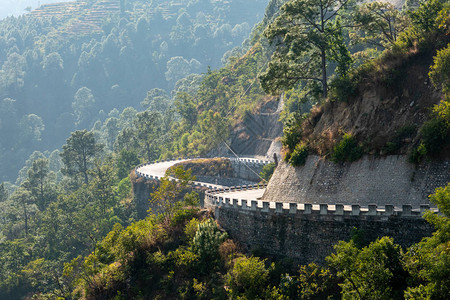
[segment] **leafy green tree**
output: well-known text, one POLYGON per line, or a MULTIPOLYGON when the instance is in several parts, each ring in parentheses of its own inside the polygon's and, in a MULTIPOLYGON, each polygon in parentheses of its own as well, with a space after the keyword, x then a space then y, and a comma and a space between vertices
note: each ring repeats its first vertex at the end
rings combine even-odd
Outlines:
POLYGON ((92 116, 92 110, 96 101, 93 95, 91 90, 86 87, 82 87, 76 92, 74 96, 74 100, 72 103, 72 107, 77 120, 77 125, 81 125, 86 123, 86 122, 91 120, 92 116))
POLYGON ((158 142, 162 134, 162 129, 163 123, 162 116, 159 112, 147 111, 143 111, 145 112, 138 113, 136 117, 137 117, 134 123, 136 130, 136 136, 140 145, 141 145, 145 154, 146 159, 150 162, 151 161, 159 156, 159 146, 158 142))
POLYGON ((124 149, 122 149, 119 154, 119 155, 116 160, 117 175, 119 179, 121 179, 125 178, 129 175, 131 170, 135 167, 140 164, 140 161, 136 152, 124 149))
POLYGON ((81 174, 84 179, 84 183, 88 184, 89 180, 88 173, 92 165, 95 158, 99 156, 103 149, 103 145, 97 144, 93 133, 86 130, 73 132, 67 140, 65 145, 63 145, 63 150, 61 156, 64 167, 62 170, 63 174, 67 175, 74 178, 81 174))
POLYGON ((45 130, 45 126, 43 121, 42 118, 34 114, 30 114, 22 117, 20 122, 19 125, 22 135, 21 135, 23 142, 24 143, 28 143, 36 141, 41 141, 42 132, 45 130))
POLYGON ((93 196, 99 207, 103 216, 106 216, 108 209, 114 207, 117 203, 117 199, 114 187, 115 187, 116 178, 114 170, 111 162, 107 162, 101 165, 97 162, 95 167, 93 171, 93 178, 90 183, 93 196))
POLYGON ((52 79, 58 78, 55 76, 61 76, 64 68, 64 64, 63 60, 61 56, 58 52, 53 52, 43 58, 42 67, 46 73, 47 72, 49 75, 53 75, 52 79))
POLYGON ((25 162, 25 166, 19 171, 19 175, 16 181, 16 185, 21 185, 28 177, 28 170, 32 168, 33 162, 39 159, 44 159, 46 158, 44 154, 42 152, 38 151, 34 151, 25 162))
POLYGON ((450 98, 450 43, 443 49, 439 50, 434 58, 434 64, 430 68, 429 76, 433 84, 436 88, 441 88, 444 93, 450 98))
POLYGON ((450 190, 450 183, 443 187, 437 188, 434 194, 430 195, 430 201, 438 206, 440 214, 429 211, 425 213, 424 218, 435 227, 436 231, 434 232, 432 237, 423 238, 421 242, 411 247, 406 254, 406 265, 414 280, 405 293, 405 299, 446 299, 450 293, 450 190))
POLYGON ((181 56, 175 56, 177 57, 172 57, 167 63, 167 70, 165 74, 166 80, 172 84, 172 86, 180 79, 185 77, 192 73, 191 70, 191 66, 190 62, 181 56))
POLYGON ((436 20, 439 13, 441 11, 446 0, 420 0, 418 7, 409 11, 409 15, 413 24, 414 24, 416 28, 426 33, 427 33, 438 28, 436 20))
POLYGON ((126 127, 119 133, 117 137, 114 145, 114 149, 116 152, 124 150, 131 151, 135 151, 139 149, 139 140, 138 140, 136 131, 134 128, 126 127))
POLYGON ((300 81, 319 81, 322 86, 322 96, 326 99, 328 90, 328 73, 329 53, 332 47, 332 40, 336 41, 336 35, 341 34, 342 22, 335 23, 335 19, 343 18, 343 12, 352 2, 348 0, 291 0, 282 5, 280 15, 265 29, 264 34, 270 42, 276 46, 267 70, 260 77, 262 86, 265 91, 273 93, 292 88, 300 81))
POLYGON ((141 105, 144 109, 154 111, 158 111, 162 113, 163 113, 167 110, 170 105, 171 100, 169 96, 166 91, 163 90, 158 88, 154 88, 148 92, 146 97, 141 103, 141 105))
POLYGON ((105 121, 103 129, 106 135, 106 139, 107 145, 110 150, 113 150, 114 144, 120 131, 120 121, 119 119, 114 117, 110 117, 105 121))
POLYGON ((39 159, 34 161, 31 167, 28 171, 28 178, 24 185, 30 192, 32 196, 36 199, 37 207, 42 211, 47 205, 47 198, 49 191, 49 163, 48 159, 39 159))
POLYGON ((188 124, 191 126, 195 125, 197 123, 197 119, 198 113, 197 105, 194 100, 194 97, 185 92, 181 93, 176 94, 175 104, 177 111, 186 122, 188 124))
POLYGON ((159 186, 155 191, 150 194, 150 201, 151 207, 155 208, 155 212, 161 215, 165 218, 169 218, 173 216, 173 214, 183 206, 183 201, 181 194, 186 187, 195 179, 190 169, 186 171, 182 167, 178 167, 172 170, 173 178, 166 176, 160 179, 159 186))
POLYGON ((393 239, 388 237, 382 237, 364 248, 358 249, 353 241, 348 242, 340 241, 335 247, 335 252, 326 258, 329 266, 337 271, 337 276, 344 280, 341 286, 343 299, 403 299, 403 293, 406 288, 407 284, 408 273, 403 269, 402 252, 400 245, 394 244, 393 239))
POLYGON ((194 95, 198 92, 201 82, 203 78, 203 75, 199 74, 191 74, 177 81, 174 88, 171 93, 172 97, 176 96, 179 93, 185 92, 189 94, 190 95, 194 95))
POLYGON ((366 43, 373 46, 383 48, 391 48, 397 40, 401 32, 402 32, 409 26, 408 18, 403 11, 398 9, 392 4, 388 2, 380 2, 376 1, 361 4, 357 9, 354 16, 356 29, 352 37, 356 43, 366 43))
POLYGON ((208 110, 201 113, 199 117, 198 124, 200 128, 200 132, 204 138, 203 138, 206 149, 211 149, 219 144, 222 140, 227 138, 228 132, 229 121, 225 118, 218 112, 213 112, 212 110, 208 110))
POLYGON ((136 118, 137 112, 138 114, 137 110, 132 107, 126 107, 119 116, 120 124, 121 127, 124 128, 128 127, 132 127, 136 118))
POLYGON ((18 188, 11 196, 11 200, 18 203, 17 204, 21 210, 21 217, 23 221, 25 233, 25 236, 28 236, 30 229, 29 225, 30 219, 33 213, 33 209, 31 206, 33 202, 33 200, 29 191, 23 188, 18 188))
POLYGON ((300 299, 325 299, 325 296, 328 300, 331 298, 330 294, 335 294, 339 289, 336 283, 337 281, 336 276, 328 268, 324 268, 319 266, 314 263, 309 263, 311 264, 301 266, 299 267, 298 276, 298 284, 300 299))
POLYGON ((25 76, 27 69, 27 64, 25 58, 21 55, 15 52, 8 55, 7 59, 3 65, 1 74, 3 78, 2 79, 2 83, 5 87, 11 89, 14 93, 24 86, 24 82, 25 76))
POLYGON ((200 263, 202 272, 210 272, 213 267, 216 266, 220 258, 219 253, 219 246, 226 240, 228 236, 226 232, 221 232, 218 228, 216 223, 213 219, 209 219, 204 222, 199 224, 197 231, 191 243, 192 251, 199 256, 200 263))
POLYGON ((240 299, 241 295, 245 296, 245 299, 258 299, 264 295, 264 291, 266 290, 269 279, 269 269, 266 268, 265 264, 265 260, 262 260, 257 257, 246 258, 245 256, 237 259, 232 269, 227 273, 227 283, 230 287, 230 295, 232 299, 240 299))

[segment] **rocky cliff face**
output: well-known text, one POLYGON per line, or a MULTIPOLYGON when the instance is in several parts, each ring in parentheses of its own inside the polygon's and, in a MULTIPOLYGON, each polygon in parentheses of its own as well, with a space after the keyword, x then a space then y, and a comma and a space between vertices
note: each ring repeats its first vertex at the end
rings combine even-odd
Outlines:
POLYGON ((396 155, 381 157, 365 156, 361 160, 351 163, 337 164, 310 154, 305 165, 300 167, 293 167, 283 162, 280 163, 271 180, 263 197, 264 200, 318 204, 322 203, 333 204, 358 204, 362 205, 375 204, 381 205, 390 204, 397 206, 404 204, 410 204, 417 207, 421 204, 429 204, 428 195, 434 192, 435 188, 446 185, 450 180, 450 160, 427 162, 416 166, 407 162, 406 156, 396 155))

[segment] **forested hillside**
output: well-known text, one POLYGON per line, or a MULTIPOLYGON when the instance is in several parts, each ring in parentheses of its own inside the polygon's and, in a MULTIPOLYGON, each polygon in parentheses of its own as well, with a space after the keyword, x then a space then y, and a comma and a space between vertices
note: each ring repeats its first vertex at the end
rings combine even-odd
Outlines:
MULTIPOLYGON (((1 75, 1 164, 4 178, 16 179, 15 171, 22 166, 14 186, 4 182, 0 187, 0 298, 18 299, 35 294, 45 297, 69 297, 76 282, 64 275, 64 264, 79 256, 88 255, 115 225, 128 226, 137 220, 136 204, 131 193, 130 171, 138 164, 162 157, 207 153, 229 135, 229 126, 243 119, 247 111, 254 111, 271 97, 266 98, 256 78, 270 55, 259 42, 262 29, 275 12, 269 11, 262 24, 251 31, 250 21, 257 19, 256 12, 265 8, 258 1, 232 2, 209 1, 178 3, 154 2, 127 1, 128 6, 112 5, 114 1, 91 1, 63 4, 71 9, 80 8, 79 15, 56 13, 52 5, 49 12, 45 6, 25 17, 3 19, 1 50, 4 60, 1 75), (88 23, 94 26, 98 19, 89 17, 105 4, 115 9, 92 35, 75 34, 73 24, 88 23), (213 70, 223 64, 224 68, 213 70)), ((195 192, 186 197, 184 204, 197 205, 200 200, 195 192)), ((173 192, 165 190, 162 194, 173 192)))
MULTIPOLYGON (((266 0, 242 1, 180 1, 176 2, 158 1, 146 1, 93 0, 44 5, 24 16, 0 20, 0 121, 0 160, 2 167, 0 179, 14 181, 19 170, 33 151, 52 151, 59 148, 74 129, 97 128, 103 123, 108 124, 108 148, 112 149, 117 133, 124 126, 118 124, 120 113, 128 107, 127 111, 151 109, 165 112, 177 90, 185 90, 190 83, 180 80, 191 74, 202 74, 227 62, 228 58, 243 51, 237 49, 249 35, 255 23, 263 16, 266 0), (167 103, 153 103, 154 97, 162 97, 167 103)), ((189 81, 198 82, 201 75, 191 75, 189 81)))
MULTIPOLYGON (((439 157, 449 140, 449 0, 409 1, 402 8, 386 3, 358 3, 342 0, 288 0, 256 1, 138 1, 90 0, 57 5, 70 11, 45 6, 26 16, 0 21, 0 160, 2 177, 16 184, 0 183, 0 299, 241 299, 444 299, 449 293, 449 217, 450 185, 439 189, 429 199, 439 207, 441 214, 427 213, 424 217, 436 227, 435 235, 408 249, 402 249, 389 237, 369 242, 357 228, 346 242, 339 243, 325 265, 294 266, 288 258, 267 257, 263 250, 245 254, 211 218, 211 212, 199 209, 199 193, 190 187, 193 172, 179 168, 173 171, 179 182, 164 178, 148 197, 162 209, 158 215, 150 210, 145 220, 139 220, 131 183, 135 173, 130 171, 138 164, 160 158, 207 154, 227 139, 233 126, 284 92, 284 159, 294 165, 302 165, 309 153, 317 152, 338 162, 358 159, 364 153, 402 153, 406 142, 415 161, 439 157), (337 129, 338 137, 329 135, 329 141, 314 136, 314 125, 335 106, 352 105, 365 84, 391 89, 403 83, 403 72, 418 62, 433 84, 427 88, 434 97, 426 105, 430 114, 418 123, 413 135, 408 127, 394 140, 383 140, 391 152, 382 152, 359 136, 337 129)), ((346 114, 328 117, 333 120, 345 119, 346 114)))

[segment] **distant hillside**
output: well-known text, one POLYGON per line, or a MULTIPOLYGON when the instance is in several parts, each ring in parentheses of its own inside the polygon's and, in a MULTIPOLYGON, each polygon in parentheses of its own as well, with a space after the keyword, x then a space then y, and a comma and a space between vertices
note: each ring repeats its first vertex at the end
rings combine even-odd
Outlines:
POLYGON ((204 72, 221 67, 230 57, 240 55, 247 50, 248 44, 243 43, 248 37, 254 25, 262 18, 268 0, 200 1, 191 0, 169 1, 156 0, 152 1, 87 0, 53 3, 41 2, 41 6, 30 13, 16 18, 7 18, 0 21, 0 159, 0 180, 13 180, 30 155, 35 151, 51 153, 55 149, 59 149, 72 131, 79 129, 96 130, 99 139, 112 151, 116 139, 126 122, 118 122, 120 113, 126 108, 135 115, 140 109, 158 111, 163 114, 173 112, 174 97, 179 90, 195 93, 204 72), (111 127, 106 131, 108 120, 111 127))
POLYGON ((2 0, 2 4, 0 7, 0 20, 8 16, 18 16, 27 13, 27 8, 35 9, 39 7, 39 3, 41 5, 58 2, 69 2, 74 0, 2 0))
POLYGON ((102 25, 108 17, 112 17, 117 16, 120 12, 120 0, 101 0, 93 4, 83 1, 77 1, 54 3, 43 5, 31 12, 30 16, 40 18, 55 18, 62 23, 57 29, 61 34, 72 35, 88 35, 102 32, 102 25), (65 20, 68 23, 64 23, 65 20))

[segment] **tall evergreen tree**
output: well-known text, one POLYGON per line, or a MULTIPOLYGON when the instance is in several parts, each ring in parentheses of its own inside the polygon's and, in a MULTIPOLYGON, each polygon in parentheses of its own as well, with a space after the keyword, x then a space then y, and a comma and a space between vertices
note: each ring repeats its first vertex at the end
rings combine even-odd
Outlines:
POLYGON ((97 144, 93 133, 86 130, 80 130, 72 133, 70 138, 67 139, 67 144, 63 145, 63 150, 61 156, 64 167, 62 170, 63 174, 76 178, 80 173, 84 179, 84 183, 88 184, 89 180, 88 176, 88 172, 95 158, 97 158, 103 149, 103 144, 97 144))
MULTIPOLYGON (((328 70, 330 58, 330 51, 334 48, 340 48, 344 45, 336 45, 337 37, 345 25, 338 20, 344 17, 343 11, 350 5, 351 1, 347 0, 290 0, 281 7, 281 13, 275 20, 263 33, 272 44, 276 46, 267 70, 260 77, 262 85, 265 91, 275 93, 294 87, 300 81, 315 81, 321 83, 323 97, 327 98, 328 86, 328 70)), ((348 56, 348 52, 339 50, 343 55, 348 56)))

